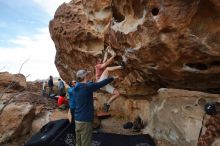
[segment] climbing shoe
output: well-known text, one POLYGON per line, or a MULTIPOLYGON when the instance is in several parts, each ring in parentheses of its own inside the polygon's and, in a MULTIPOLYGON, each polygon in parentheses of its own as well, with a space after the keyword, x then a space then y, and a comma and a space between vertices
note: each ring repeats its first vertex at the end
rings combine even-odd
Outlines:
POLYGON ((128 122, 124 124, 123 127, 125 129, 131 129, 133 127, 133 123, 132 122, 128 122))
POLYGON ((142 119, 138 116, 137 116, 134 121, 133 124, 133 128, 134 132, 140 132, 144 125, 143 126, 143 122, 142 119))
POLYGON ((106 103, 105 102, 103 108, 104 112, 108 112, 110 107, 110 105, 106 103))
POLYGON ((120 65, 122 69, 125 69, 126 66, 124 61, 122 61, 118 64, 120 65))

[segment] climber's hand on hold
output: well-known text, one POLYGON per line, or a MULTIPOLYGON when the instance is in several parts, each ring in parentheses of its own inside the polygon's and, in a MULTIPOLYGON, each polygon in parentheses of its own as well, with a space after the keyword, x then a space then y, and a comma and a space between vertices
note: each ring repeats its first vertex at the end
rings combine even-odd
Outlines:
POLYGON ((117 54, 113 51, 115 50, 111 50, 113 49, 109 46, 107 47, 108 53, 109 53, 113 56, 115 57, 116 55, 117 54))
POLYGON ((115 76, 111 76, 115 79, 114 80, 119 78, 119 76, 117 75, 115 76))
POLYGON ((126 66, 124 61, 122 61, 118 64, 121 66, 121 69, 125 69, 126 66))
POLYGON ((112 48, 110 47, 109 45, 106 49, 108 50, 112 48))

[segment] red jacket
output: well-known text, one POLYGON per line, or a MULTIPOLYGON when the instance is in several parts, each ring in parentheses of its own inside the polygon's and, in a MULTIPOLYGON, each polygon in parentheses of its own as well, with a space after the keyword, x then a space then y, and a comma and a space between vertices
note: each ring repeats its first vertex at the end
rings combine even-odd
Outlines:
POLYGON ((68 100, 66 100, 63 96, 59 96, 58 101, 58 106, 61 106, 63 104, 68 104, 68 100))

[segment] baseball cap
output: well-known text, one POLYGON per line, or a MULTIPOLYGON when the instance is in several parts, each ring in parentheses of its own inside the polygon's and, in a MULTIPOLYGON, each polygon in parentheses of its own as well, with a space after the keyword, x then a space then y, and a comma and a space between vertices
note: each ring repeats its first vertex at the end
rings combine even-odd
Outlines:
POLYGON ((77 71, 76 76, 78 78, 84 79, 88 73, 92 72, 90 71, 88 71, 84 69, 81 69, 77 71))

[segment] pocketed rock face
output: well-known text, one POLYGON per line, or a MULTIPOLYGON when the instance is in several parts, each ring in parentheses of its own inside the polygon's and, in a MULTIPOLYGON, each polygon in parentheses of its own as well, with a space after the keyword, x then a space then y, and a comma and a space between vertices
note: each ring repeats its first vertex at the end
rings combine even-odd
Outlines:
POLYGON ((116 65, 122 60, 126 61, 126 70, 117 72, 123 79, 122 84, 116 83, 123 90, 125 95, 130 93, 127 91, 132 91, 132 95, 143 95, 152 94, 161 87, 171 87, 213 92, 219 92, 220 86, 220 49, 220 16, 219 9, 220 5, 218 0, 177 0, 179 1, 166 0, 162 1, 156 0, 94 0, 87 1, 83 0, 76 0, 62 4, 57 10, 53 19, 50 23, 50 33, 57 49, 55 63, 62 78, 66 81, 72 80, 75 71, 81 68, 85 68, 94 71, 95 60, 95 56, 105 49, 107 45, 112 46, 117 55, 112 65, 116 65), (135 92, 140 87, 151 90, 153 92, 135 92))
POLYGON ((56 12, 54 20, 50 22, 50 31, 57 50, 55 61, 58 70, 62 78, 66 81, 72 80, 73 75, 76 70, 80 68, 86 68, 91 70, 93 69, 94 57, 92 54, 102 50, 104 46, 104 42, 103 35, 92 28, 92 25, 88 21, 87 17, 83 9, 84 9, 81 1, 77 0, 68 4, 64 4, 60 6, 56 12))

